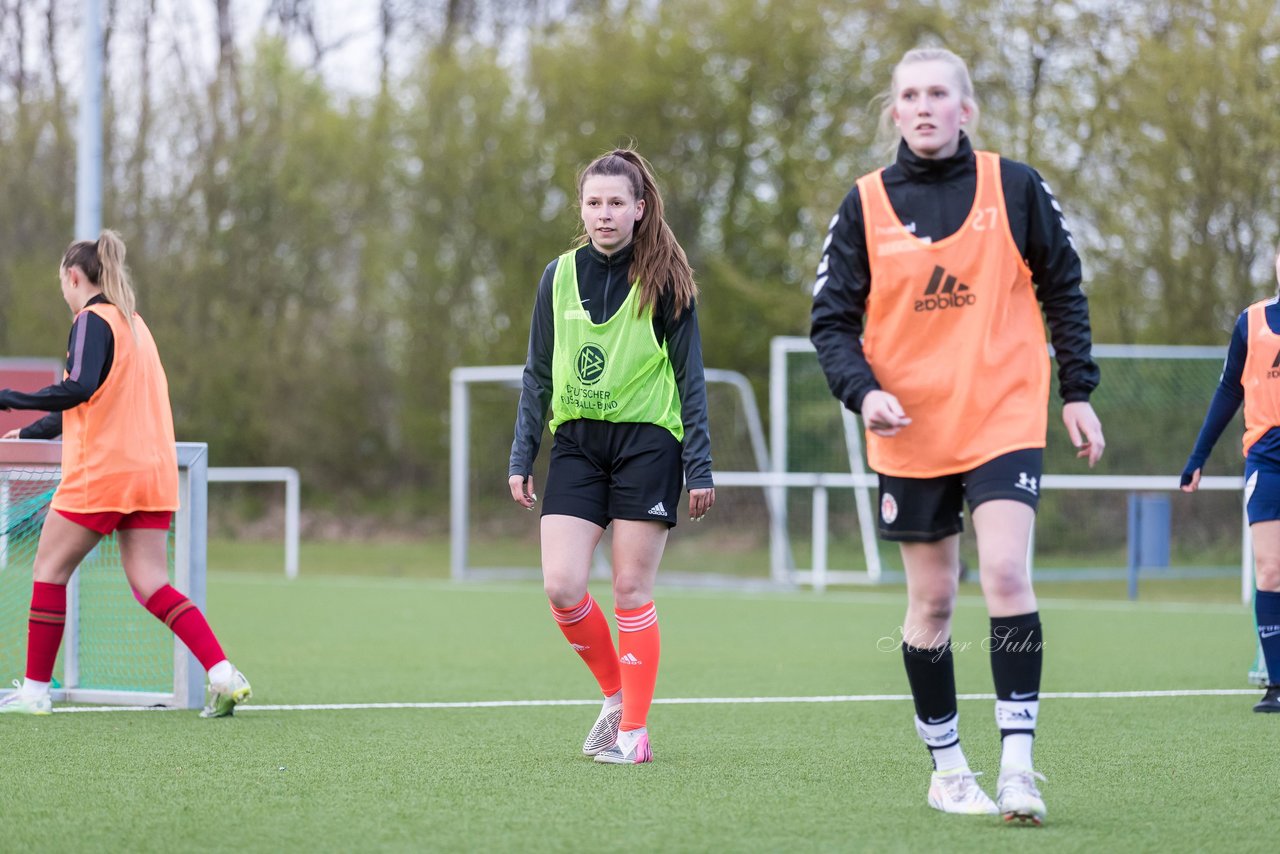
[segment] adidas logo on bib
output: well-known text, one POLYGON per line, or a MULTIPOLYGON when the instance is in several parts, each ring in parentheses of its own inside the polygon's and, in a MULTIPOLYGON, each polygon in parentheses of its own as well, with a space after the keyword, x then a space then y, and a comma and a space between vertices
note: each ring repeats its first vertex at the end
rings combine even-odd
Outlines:
POLYGON ((668 515, 663 503, 660 501, 648 510, 648 514, 658 516, 664 516, 668 515))
POLYGON ((953 308, 961 308, 974 305, 976 301, 976 295, 971 293, 968 285, 959 282, 956 276, 949 274, 942 266, 935 266, 931 277, 923 293, 922 298, 915 301, 914 311, 919 312, 934 311, 953 308))

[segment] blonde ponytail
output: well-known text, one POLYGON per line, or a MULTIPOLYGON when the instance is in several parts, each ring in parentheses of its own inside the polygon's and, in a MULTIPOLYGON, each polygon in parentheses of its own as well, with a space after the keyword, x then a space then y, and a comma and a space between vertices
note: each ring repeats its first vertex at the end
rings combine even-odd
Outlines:
POLYGON ((112 230, 103 230, 97 242, 97 247, 101 268, 99 284, 107 301, 117 306, 123 314, 132 332, 134 329, 134 316, 136 308, 136 296, 130 281, 128 270, 125 265, 126 247, 119 234, 112 230))
POLYGON ((136 295, 130 281, 129 273, 125 264, 126 248, 121 236, 113 230, 107 229, 102 231, 97 241, 75 241, 68 247, 61 265, 63 269, 78 267, 91 283, 101 288, 104 299, 118 308, 135 334, 134 317, 136 309, 136 295))

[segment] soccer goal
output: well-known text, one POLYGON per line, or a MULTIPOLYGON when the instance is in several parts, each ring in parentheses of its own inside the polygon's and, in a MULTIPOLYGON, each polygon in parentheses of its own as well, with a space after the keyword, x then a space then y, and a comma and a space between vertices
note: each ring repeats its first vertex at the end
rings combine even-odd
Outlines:
MULTIPOLYGON (((536 576, 539 564, 538 513, 525 512, 512 502, 506 479, 514 422, 520 394, 523 365, 459 367, 451 371, 451 482, 450 486, 451 576, 456 580, 536 576)), ((688 522, 686 493, 681 497, 680 521, 669 539, 663 562, 663 581, 690 584, 771 582, 769 527, 773 494, 761 485, 745 489, 720 489, 722 471, 768 472, 771 463, 755 395, 748 380, 736 371, 705 369, 705 374, 717 491, 716 508, 697 524, 688 522)), ((552 437, 545 431, 533 474, 535 489, 540 495, 545 484, 552 437)), ((595 575, 608 575, 609 533, 596 553, 595 575)))
MULTIPOLYGON (((198 708, 203 704, 204 672, 183 644, 136 600, 123 572, 115 535, 103 539, 78 569, 68 587, 66 629, 55 672, 54 699, 72 702, 198 708)), ((0 439, 0 672, 6 680, 23 675, 34 555, 45 516, 60 477, 61 442, 0 439)), ((168 550, 171 583, 203 609, 205 605, 208 446, 202 443, 178 443, 180 510, 175 514, 168 550)))
MULTIPOLYGON (((1199 496, 1181 494, 1177 478, 1217 381, 1225 349, 1216 347, 1097 346, 1093 350, 1104 380, 1092 399, 1107 432, 1108 449, 1099 467, 1091 472, 1076 459, 1060 418, 1060 401, 1050 401, 1049 437, 1032 561, 1037 578, 1064 580, 1128 579, 1134 596, 1140 579, 1239 575, 1243 602, 1252 593, 1252 560, 1244 519, 1238 451, 1220 447, 1206 467, 1199 496)), ((664 579, 682 581, 718 577, 783 585, 871 584, 902 578, 897 548, 876 539, 875 475, 868 470, 859 422, 831 397, 811 343, 803 337, 779 337, 772 340, 768 395, 769 444, 765 446, 751 388, 739 373, 708 371, 708 391, 717 497, 716 507, 699 525, 680 524, 672 535, 663 563, 664 579)), ((538 560, 537 513, 515 512, 506 487, 506 464, 520 386, 521 366, 459 368, 453 371, 451 513, 454 579, 533 570, 538 560)), ((545 435, 534 477, 538 490, 545 484, 549 439, 545 435)), ((962 539, 962 556, 977 565, 971 529, 962 539)))
MULTIPOLYGON (((1061 401, 1050 401, 1049 432, 1033 555, 1036 577, 1069 580, 1152 577, 1172 578, 1240 574, 1242 600, 1248 603, 1252 590, 1252 560, 1244 517, 1238 446, 1230 447, 1239 425, 1228 431, 1206 467, 1199 496, 1186 496, 1178 489, 1178 478, 1220 374, 1225 347, 1098 345, 1092 352, 1102 371, 1102 382, 1092 398, 1109 442, 1102 462, 1091 472, 1076 459, 1060 417, 1061 401)), ((875 504, 860 493, 870 488, 858 423, 831 396, 811 342, 805 337, 778 337, 772 343, 770 398, 771 457, 774 471, 794 481, 797 473, 841 473, 827 478, 830 495, 809 499, 822 508, 811 515, 813 526, 826 526, 829 532, 814 539, 825 543, 830 565, 817 578, 829 584, 878 577, 877 557, 888 575, 897 571, 896 548, 873 549, 875 504)), ((796 513, 796 504, 799 481, 787 485, 788 498, 774 502, 784 515, 796 513)), ((795 531, 795 519, 774 520, 774 530, 795 531)), ((972 557, 971 530, 961 541, 972 557)), ((814 581, 803 569, 795 575, 800 582, 814 581)))

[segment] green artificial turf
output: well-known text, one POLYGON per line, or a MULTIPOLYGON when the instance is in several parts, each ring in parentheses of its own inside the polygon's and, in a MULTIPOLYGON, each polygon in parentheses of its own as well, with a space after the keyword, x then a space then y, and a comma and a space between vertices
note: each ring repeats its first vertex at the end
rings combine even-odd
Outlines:
MULTIPOLYGON (((1044 699, 1036 754, 1050 819, 1043 829, 1004 827, 998 818, 945 816, 926 807, 929 760, 913 729, 900 653, 892 648, 904 607, 900 589, 773 593, 661 589, 656 599, 663 633, 663 665, 650 721, 655 763, 636 767, 599 766, 580 755, 581 741, 595 717, 596 688, 551 621, 538 584, 465 584, 359 575, 315 574, 289 582, 275 573, 214 571, 209 580, 209 616, 233 660, 254 681, 255 699, 232 719, 203 721, 192 711, 59 713, 44 718, 0 717, 0 749, 9 770, 0 781, 3 850, 93 851, 420 851, 994 851, 1024 847, 1050 851, 1262 851, 1268 847, 1279 717, 1251 714, 1254 695, 1044 699), (582 704, 452 708, 266 709, 268 705, 578 700, 582 704), (886 697, 890 699, 781 703, 777 698, 886 697), (717 698, 766 702, 669 703, 717 698)), ((1046 693, 1241 689, 1254 648, 1249 610, 1238 604, 1094 601, 1044 597, 1046 693)), ((985 611, 975 588, 965 587, 955 620, 957 682, 961 694, 991 693, 985 611)), ((990 792, 999 752, 990 699, 965 699, 960 704, 963 746, 990 792)), ((608 608, 608 589, 594 593, 608 608)))

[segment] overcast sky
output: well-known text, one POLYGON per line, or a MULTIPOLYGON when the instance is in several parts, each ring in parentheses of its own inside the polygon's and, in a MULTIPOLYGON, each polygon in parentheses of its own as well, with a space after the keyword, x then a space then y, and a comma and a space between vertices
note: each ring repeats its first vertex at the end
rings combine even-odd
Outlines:
MULTIPOLYGON (((374 93, 378 84, 379 0, 309 0, 315 15, 318 41, 327 49, 319 69, 332 89, 353 94, 374 93)), ((205 80, 215 64, 217 48, 215 0, 156 0, 156 9, 149 26, 154 68, 161 69, 161 77, 183 71, 205 80)), ((81 25, 87 0, 23 0, 11 14, 22 16, 25 66, 34 79, 47 81, 48 9, 54 8, 59 75, 71 93, 79 94, 84 38, 81 25)), ((116 18, 111 49, 113 65, 110 71, 116 93, 127 93, 130 80, 136 79, 142 24, 148 0, 116 0, 116 18)), ((247 56, 261 32, 272 0, 230 0, 238 48, 247 56)), ((392 72, 397 75, 405 73, 412 40, 407 35, 392 50, 392 72)), ((16 43, 17 31, 13 17, 0 17, 0 50, 11 50, 16 43)), ((309 66, 314 56, 311 46, 299 37, 291 43, 295 58, 309 66)), ((110 0, 98 0, 104 13, 110 0)), ((273 21, 272 30, 278 32, 279 26, 273 21)))

